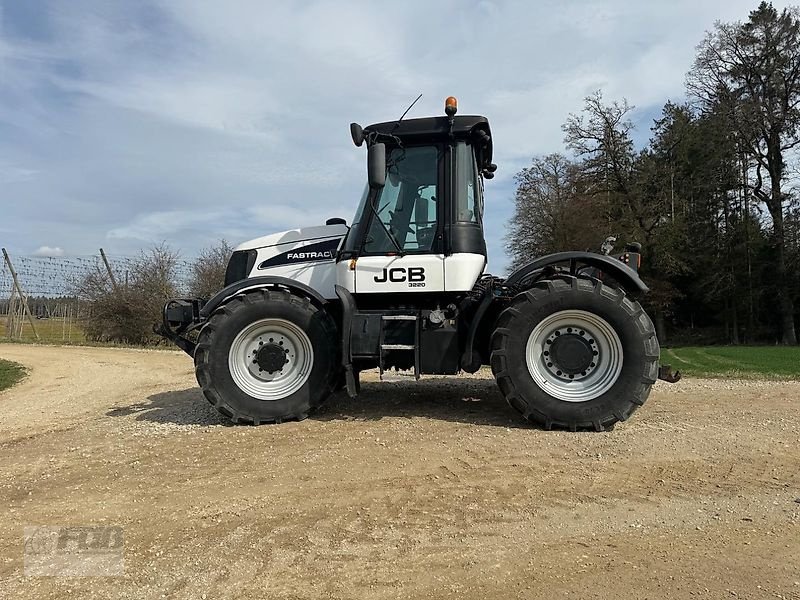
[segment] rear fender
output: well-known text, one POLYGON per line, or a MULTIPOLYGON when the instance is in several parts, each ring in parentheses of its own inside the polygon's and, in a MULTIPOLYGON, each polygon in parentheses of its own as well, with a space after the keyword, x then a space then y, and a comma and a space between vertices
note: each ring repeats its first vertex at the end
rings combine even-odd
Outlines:
POLYGON ((515 271, 505 280, 504 285, 511 287, 523 283, 529 276, 546 267, 562 263, 570 263, 570 274, 575 275, 579 265, 591 266, 615 279, 623 288, 626 292, 632 295, 638 295, 648 293, 649 289, 639 276, 637 272, 620 260, 610 256, 587 252, 570 251, 551 254, 536 259, 526 264, 515 271))

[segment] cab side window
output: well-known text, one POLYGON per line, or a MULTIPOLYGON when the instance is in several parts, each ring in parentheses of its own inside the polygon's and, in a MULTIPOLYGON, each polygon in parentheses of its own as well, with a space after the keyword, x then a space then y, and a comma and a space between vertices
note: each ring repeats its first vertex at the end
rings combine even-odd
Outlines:
POLYGON ((456 197, 454 207, 455 212, 454 221, 464 223, 480 223, 482 218, 481 211, 481 196, 475 161, 471 148, 465 142, 458 142, 456 146, 455 158, 456 178, 456 197))

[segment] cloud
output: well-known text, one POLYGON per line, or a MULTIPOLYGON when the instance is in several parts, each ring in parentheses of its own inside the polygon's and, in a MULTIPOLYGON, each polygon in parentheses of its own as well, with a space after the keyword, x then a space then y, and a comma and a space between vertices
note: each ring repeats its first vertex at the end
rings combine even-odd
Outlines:
POLYGON ((0 163, 0 183, 14 183, 32 180, 37 175, 37 170, 23 167, 23 166, 7 163, 0 163))
POLYGON ((168 236, 184 229, 199 227, 211 228, 223 216, 217 212, 200 212, 184 210, 173 210, 171 211, 159 211, 136 216, 131 222, 123 226, 111 229, 106 235, 107 239, 133 239, 148 242, 157 242, 164 239, 168 236))
POLYGON ((62 257, 65 253, 63 249, 59 247, 41 246, 33 252, 33 256, 44 257, 62 257))
POLYGON ((5 2, 0 9, 0 220, 4 245, 19 251, 54 240, 77 253, 93 253, 102 244, 113 254, 132 254, 151 241, 167 241, 188 256, 223 236, 234 243, 283 229, 323 222, 329 216, 352 217, 365 181, 364 150, 352 147, 347 126, 352 120, 365 124, 397 118, 420 91, 425 95, 407 118, 441 113, 445 96, 457 95, 461 114, 486 114, 492 123, 499 173, 487 186, 487 235, 492 269, 503 271, 502 235, 513 205, 513 175, 536 154, 562 150, 561 125, 569 112, 580 111, 583 97, 602 87, 608 99, 626 98, 638 107, 634 119, 644 125, 638 139, 646 140, 648 122, 667 98, 680 100, 696 45, 715 20, 744 19, 755 4, 752 0, 702 2, 632 3, 621 0, 581 0, 573 2, 507 0, 468 2, 445 0, 435 7, 421 0, 390 4, 362 0, 268 3, 258 0, 200 3, 190 0, 145 0, 133 3, 74 0, 70 2, 5 2))

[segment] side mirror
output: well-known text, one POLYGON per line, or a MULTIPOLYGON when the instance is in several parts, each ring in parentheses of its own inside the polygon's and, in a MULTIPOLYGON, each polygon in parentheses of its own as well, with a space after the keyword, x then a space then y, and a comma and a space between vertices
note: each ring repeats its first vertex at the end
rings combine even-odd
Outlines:
POLYGON ((364 140, 364 135, 363 128, 357 123, 350 123, 350 129, 351 137, 355 145, 359 147, 363 144, 364 140))
POLYGON ((376 188, 380 188, 384 187, 386 178, 386 148, 384 143, 376 143, 368 146, 368 155, 367 159, 368 165, 368 182, 370 187, 376 188))

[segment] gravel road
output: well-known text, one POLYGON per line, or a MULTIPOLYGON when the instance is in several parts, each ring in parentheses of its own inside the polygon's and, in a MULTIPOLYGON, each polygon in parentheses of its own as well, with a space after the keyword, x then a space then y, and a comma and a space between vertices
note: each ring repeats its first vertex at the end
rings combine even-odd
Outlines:
POLYGON ((190 358, 178 352, 1 344, 0 356, 30 368, 26 381, 0 395, 0 598, 427 598, 591 598, 640 599, 703 598, 800 598, 800 382, 688 380, 671 387, 660 383, 646 405, 631 420, 606 433, 545 432, 528 427, 504 403, 489 375, 397 383, 367 382, 357 402, 338 394, 307 421, 276 426, 230 427, 205 402, 195 384, 190 358), (25 577, 23 570, 23 527, 31 525, 97 525, 120 525, 124 532, 125 575, 101 578, 25 577))

